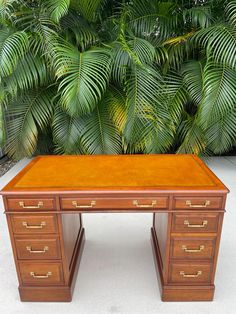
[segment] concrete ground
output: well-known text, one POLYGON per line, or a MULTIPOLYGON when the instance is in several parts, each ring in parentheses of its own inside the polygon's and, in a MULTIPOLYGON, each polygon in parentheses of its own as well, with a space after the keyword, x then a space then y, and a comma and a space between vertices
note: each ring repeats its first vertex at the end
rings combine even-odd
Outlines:
MULTIPOLYGON (((82 215, 86 232, 86 242, 72 301, 71 303, 21 303, 19 297, 17 287, 17 280, 5 217, 2 201, 0 199, 0 207, 2 211, 0 217, 0 314, 47 314, 52 313, 105 314, 209 314, 236 314, 236 200, 236 157, 211 157, 207 162, 210 167, 226 185, 230 188, 231 192, 228 197, 222 237, 215 282, 216 286, 215 298, 213 302, 183 302, 165 303, 161 301, 156 277, 150 241, 150 229, 152 221, 152 214, 90 214, 82 215)), ((15 174, 27 164, 29 160, 22 160, 0 179, 0 189, 4 186, 15 174)))

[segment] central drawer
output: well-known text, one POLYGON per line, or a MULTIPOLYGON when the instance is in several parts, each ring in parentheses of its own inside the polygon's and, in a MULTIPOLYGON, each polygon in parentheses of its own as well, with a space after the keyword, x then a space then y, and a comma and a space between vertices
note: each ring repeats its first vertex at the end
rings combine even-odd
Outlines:
POLYGON ((151 197, 145 198, 95 198, 80 198, 76 197, 72 198, 72 197, 68 198, 66 197, 60 199, 61 205, 61 210, 76 210, 74 209, 82 210, 88 210, 106 209, 125 209, 142 210, 163 209, 168 208, 168 197, 162 196, 164 197, 150 198, 151 197))

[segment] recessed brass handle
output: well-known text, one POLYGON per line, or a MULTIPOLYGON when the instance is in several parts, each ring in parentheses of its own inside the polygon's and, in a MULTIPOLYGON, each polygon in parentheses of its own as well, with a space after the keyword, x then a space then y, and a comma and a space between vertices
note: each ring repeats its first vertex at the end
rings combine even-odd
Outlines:
POLYGON ((22 222, 22 224, 25 228, 30 229, 42 229, 45 225, 46 227, 46 222, 43 221, 39 224, 41 225, 28 225, 28 223, 26 222, 22 222))
POLYGON ((204 204, 192 204, 191 200, 187 200, 186 203, 186 205, 192 208, 204 208, 210 205, 210 201, 208 200, 206 200, 204 204))
POLYGON ((96 201, 91 201, 90 205, 82 205, 84 204, 80 205, 76 202, 78 201, 72 201, 72 205, 76 208, 91 208, 96 205, 96 201))
POLYGON ((151 204, 139 204, 138 200, 134 200, 133 202, 133 206, 134 205, 139 208, 153 208, 157 203, 157 201, 155 200, 152 201, 151 204))
POLYGON ((208 223, 208 221, 206 220, 203 221, 202 224, 190 224, 188 220, 185 220, 184 223, 185 226, 186 224, 188 228, 204 228, 208 223))
POLYGON ((200 276, 201 274, 202 276, 202 271, 198 271, 194 274, 185 274, 185 272, 184 271, 180 271, 180 275, 184 277, 185 278, 196 278, 200 276))
POLYGON ((43 250, 32 250, 32 247, 30 246, 26 246, 27 251, 30 251, 28 252, 36 254, 41 253, 47 253, 45 252, 49 250, 48 246, 44 246, 43 250))
POLYGON ((203 251, 205 247, 203 246, 205 245, 200 245, 198 249, 188 249, 187 246, 183 245, 182 246, 182 250, 186 251, 184 252, 193 253, 197 253, 203 251))
POLYGON ((30 272, 30 275, 34 278, 40 279, 44 279, 49 278, 52 274, 52 272, 47 272, 47 274, 45 275, 38 275, 34 273, 36 272, 30 272))
POLYGON ((24 203, 25 202, 20 201, 19 203, 19 207, 20 206, 25 209, 37 209, 43 206, 44 205, 42 201, 39 201, 37 205, 26 206, 24 203))

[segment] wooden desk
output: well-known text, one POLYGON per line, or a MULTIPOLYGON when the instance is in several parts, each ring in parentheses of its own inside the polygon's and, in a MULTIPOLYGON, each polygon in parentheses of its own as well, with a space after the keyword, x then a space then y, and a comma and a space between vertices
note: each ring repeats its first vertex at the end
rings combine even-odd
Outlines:
POLYGON ((200 159, 192 155, 126 155, 112 156, 104 155, 102 156, 41 156, 36 158, 11 181, 1 192, 3 196, 8 224, 19 282, 19 293, 22 301, 71 301, 75 282, 84 242, 84 231, 80 214, 94 212, 114 212, 153 213, 153 225, 151 229, 151 235, 154 257, 156 263, 163 301, 206 301, 214 299, 214 280, 226 197, 228 190, 200 159))

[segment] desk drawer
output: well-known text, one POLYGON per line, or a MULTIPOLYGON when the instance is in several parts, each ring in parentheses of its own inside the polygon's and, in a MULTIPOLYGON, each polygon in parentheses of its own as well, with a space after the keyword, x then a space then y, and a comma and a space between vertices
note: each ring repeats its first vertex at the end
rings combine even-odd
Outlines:
POLYGON ((16 239, 15 237, 15 243, 17 254, 18 259, 33 259, 31 260, 40 259, 60 259, 61 257, 59 240, 58 237, 54 237, 50 238, 46 237, 44 238, 40 237, 34 238, 31 237, 27 239, 25 238, 21 238, 17 237, 16 239))
POLYGON ((215 213, 207 214, 201 214, 197 213, 195 214, 173 214, 172 231, 175 232, 190 232, 194 233, 197 232, 217 232, 218 226, 219 214, 215 213))
POLYGON ((32 285, 58 285, 63 284, 64 281, 63 276, 62 267, 61 263, 47 263, 41 262, 43 263, 33 262, 19 262, 19 267, 21 279, 23 284, 32 285))
POLYGON ((193 260, 194 259, 213 259, 214 255, 215 245, 215 238, 208 239, 204 238, 190 238, 192 239, 186 238, 173 238, 171 241, 171 258, 178 259, 185 259, 185 260, 189 259, 193 260))
POLYGON ((209 197, 205 196, 207 197, 175 197, 174 200, 174 208, 177 209, 222 209, 222 197, 209 197))
POLYGON ((83 210, 87 210, 106 209, 122 209, 145 210, 150 210, 154 208, 159 209, 157 208, 163 209, 168 208, 168 197, 148 198, 111 198, 107 199, 91 198, 80 198, 74 197, 76 198, 61 198, 61 208, 64 210, 76 210, 74 209, 83 210))
POLYGON ((21 198, 17 199, 13 198, 8 198, 7 201, 8 209, 9 211, 13 210, 20 211, 34 211, 47 210, 51 210, 55 209, 54 199, 52 198, 21 198))
POLYGON ((186 263, 182 262, 180 263, 171 263, 170 268, 170 276, 169 281, 170 283, 189 284, 193 285, 196 284, 196 285, 201 284, 211 284, 212 268, 213 268, 211 263, 204 263, 196 262, 186 263))
POLYGON ((40 234, 47 233, 53 233, 57 232, 57 219, 56 215, 25 215, 21 214, 23 215, 13 215, 11 218, 13 232, 16 234, 29 234, 42 233, 40 234))

